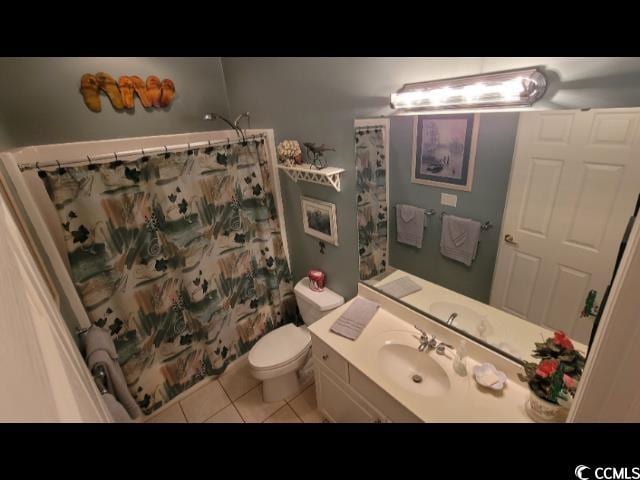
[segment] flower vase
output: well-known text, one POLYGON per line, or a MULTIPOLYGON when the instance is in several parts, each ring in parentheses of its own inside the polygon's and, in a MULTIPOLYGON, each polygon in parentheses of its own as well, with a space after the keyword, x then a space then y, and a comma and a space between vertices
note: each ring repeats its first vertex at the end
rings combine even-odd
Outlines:
POLYGON ((537 396, 533 391, 530 391, 530 395, 526 403, 526 410, 529 416, 535 421, 539 423, 561 423, 565 421, 567 412, 566 408, 558 404, 550 402, 537 396))

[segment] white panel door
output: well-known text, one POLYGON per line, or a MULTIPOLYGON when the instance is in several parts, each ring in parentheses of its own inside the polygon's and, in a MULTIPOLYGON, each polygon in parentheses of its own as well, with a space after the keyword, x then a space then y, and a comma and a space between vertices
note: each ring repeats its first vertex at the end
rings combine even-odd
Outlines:
POLYGON ((598 304, 611 278, 617 252, 640 189, 640 109, 597 109, 586 111, 529 112, 521 114, 501 235, 503 239, 499 247, 491 295, 491 305, 535 323, 554 329, 561 329, 580 342, 587 343, 594 317, 580 317, 589 291, 596 290, 598 304))
POLYGON ((2 389, 0 396, 0 422, 108 422, 112 419, 51 296, 7 206, 0 189, 0 304, 0 382, 2 389))

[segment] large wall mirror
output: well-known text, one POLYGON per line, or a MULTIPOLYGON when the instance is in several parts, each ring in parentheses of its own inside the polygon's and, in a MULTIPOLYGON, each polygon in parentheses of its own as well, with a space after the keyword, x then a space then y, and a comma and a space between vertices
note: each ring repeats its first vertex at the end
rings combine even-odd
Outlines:
POLYGON ((586 353, 598 308, 611 281, 620 246, 640 193, 640 108, 628 108, 459 114, 407 115, 356 121, 356 158, 360 276, 361 281, 517 360, 529 360, 534 344, 554 335, 553 330, 564 330, 581 352, 586 353))

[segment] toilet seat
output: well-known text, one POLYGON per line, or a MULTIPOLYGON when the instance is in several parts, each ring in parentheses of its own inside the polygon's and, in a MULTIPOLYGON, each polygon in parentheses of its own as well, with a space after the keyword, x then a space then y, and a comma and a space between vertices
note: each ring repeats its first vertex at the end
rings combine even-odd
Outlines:
POLYGON ((307 353, 310 347, 311 341, 311 336, 307 329, 302 327, 297 327, 292 324, 287 324, 268 333, 257 342, 249 352, 248 360, 252 368, 259 370, 267 370, 276 369, 288 364, 294 362, 307 353))

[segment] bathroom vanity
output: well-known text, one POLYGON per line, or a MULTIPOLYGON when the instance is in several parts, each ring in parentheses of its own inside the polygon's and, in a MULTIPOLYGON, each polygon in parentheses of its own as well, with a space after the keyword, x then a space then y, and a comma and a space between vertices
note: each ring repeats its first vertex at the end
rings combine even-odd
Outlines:
POLYGON ((467 376, 461 376, 453 370, 454 350, 447 348, 442 356, 434 350, 419 352, 418 332, 414 325, 456 348, 464 337, 360 283, 358 295, 381 304, 380 308, 355 342, 329 331, 331 326, 353 301, 333 311, 310 326, 318 408, 330 422, 530 422, 524 406, 529 395, 528 386, 518 380, 519 365, 477 343, 467 340, 467 376), (479 386, 473 378, 473 366, 489 361, 506 374, 508 379, 505 388, 498 392, 479 386))

